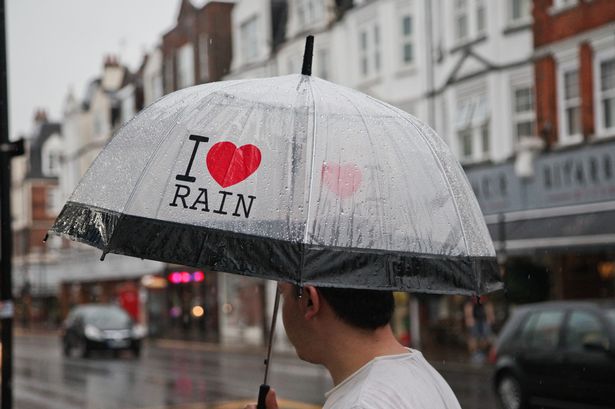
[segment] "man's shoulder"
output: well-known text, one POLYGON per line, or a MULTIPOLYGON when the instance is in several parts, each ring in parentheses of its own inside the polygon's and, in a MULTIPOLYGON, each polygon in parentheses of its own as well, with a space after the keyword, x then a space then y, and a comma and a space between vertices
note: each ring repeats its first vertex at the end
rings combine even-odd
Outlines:
POLYGON ((424 359, 418 351, 413 351, 414 353, 403 356, 389 357, 374 360, 366 371, 339 390, 329 406, 323 409, 382 409, 419 408, 430 407, 446 409, 459 407, 457 400, 446 382, 424 359), (442 402, 439 406, 437 402, 442 402))

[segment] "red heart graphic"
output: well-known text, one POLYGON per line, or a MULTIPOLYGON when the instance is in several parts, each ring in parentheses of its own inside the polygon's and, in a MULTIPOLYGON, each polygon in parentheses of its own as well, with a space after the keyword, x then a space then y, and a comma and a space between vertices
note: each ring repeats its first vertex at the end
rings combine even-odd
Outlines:
POLYGON ((325 185, 331 191, 340 197, 345 198, 353 195, 362 183, 362 173, 356 164, 348 164, 340 165, 334 164, 330 165, 326 163, 322 165, 322 178, 325 185))
POLYGON ((218 184, 224 188, 234 185, 244 180, 256 171, 260 164, 261 160, 261 153, 258 147, 251 144, 244 145, 238 148, 231 142, 220 142, 213 145, 207 154, 206 161, 207 167, 211 175, 218 184))

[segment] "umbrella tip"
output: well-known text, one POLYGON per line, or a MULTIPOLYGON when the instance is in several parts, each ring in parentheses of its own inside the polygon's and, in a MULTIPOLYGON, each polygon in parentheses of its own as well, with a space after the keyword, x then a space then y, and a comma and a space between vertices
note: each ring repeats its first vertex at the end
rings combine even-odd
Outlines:
POLYGON ((304 54, 302 70, 302 74, 305 75, 311 76, 312 66, 313 47, 314 41, 314 36, 309 34, 306 38, 305 50, 304 54))
POLYGON ((100 261, 104 261, 104 260, 106 256, 107 252, 103 251, 100 258, 100 261))
POLYGON ((43 243, 46 243, 48 239, 49 233, 46 233, 43 239, 43 243))

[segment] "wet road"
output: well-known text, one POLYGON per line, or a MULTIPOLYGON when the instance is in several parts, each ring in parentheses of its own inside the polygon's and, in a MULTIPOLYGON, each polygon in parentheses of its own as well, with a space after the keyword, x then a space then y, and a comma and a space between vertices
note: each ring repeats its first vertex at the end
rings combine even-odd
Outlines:
MULTIPOLYGON (((15 338, 14 377, 14 407, 22 409, 63 409, 82 408, 93 409, 180 408, 214 407, 216 403, 254 398, 262 379, 263 368, 261 356, 241 351, 222 351, 206 346, 193 346, 187 349, 184 344, 171 342, 151 343, 144 348, 141 358, 135 359, 129 353, 116 358, 107 354, 95 355, 89 359, 63 358, 57 336, 21 335, 15 338)), ((277 355, 270 374, 270 383, 275 386, 282 398, 292 401, 321 405, 323 401, 323 394, 332 386, 323 368, 304 363, 293 357, 277 355)), ((478 370, 472 370, 463 365, 436 363, 466 409, 495 407, 487 372, 478 370)))

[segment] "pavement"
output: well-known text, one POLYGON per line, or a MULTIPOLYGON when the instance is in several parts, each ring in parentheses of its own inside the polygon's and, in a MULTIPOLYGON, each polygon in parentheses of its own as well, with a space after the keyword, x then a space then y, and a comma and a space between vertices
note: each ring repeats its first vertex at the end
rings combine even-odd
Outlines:
MULTIPOLYGON (((479 362, 473 361, 465 349, 458 346, 454 346, 430 344, 419 349, 428 361, 437 369, 467 371, 472 373, 489 372, 492 370, 492 365, 486 362, 479 362)), ((219 351, 240 354, 256 355, 265 357, 266 351, 265 346, 260 346, 241 344, 224 344, 193 340, 186 340, 162 338, 150 338, 147 343, 163 348, 188 349, 198 351, 215 352, 219 351)), ((17 326, 13 328, 16 336, 21 334, 38 335, 59 336, 59 329, 40 327, 33 327, 25 329, 17 326)), ((272 353, 274 357, 278 356, 295 357, 294 352, 290 351, 276 351, 275 349, 272 353)))
MULTIPOLYGON (((465 349, 453 346, 430 345, 429 347, 421 348, 420 350, 428 361, 438 370, 442 369, 475 373, 483 373, 492 371, 492 366, 486 362, 479 362, 473 361, 465 349)), ((245 354, 261 356, 264 358, 266 354, 266 348, 262 346, 247 345, 241 344, 222 344, 199 341, 168 339, 160 338, 162 339, 151 339, 147 342, 161 348, 168 348, 187 349, 197 351, 215 352, 219 351, 240 354, 245 354)), ((272 351, 273 359, 277 356, 292 357, 296 357, 293 351, 277 351, 272 351)))
MULTIPOLYGON (((466 374, 485 374, 491 372, 493 367, 489 364, 473 362, 465 350, 459 347, 431 345, 420 350, 426 358, 438 371, 456 372, 466 374)), ((191 340, 167 339, 159 338, 146 340, 148 344, 161 348, 211 352, 225 352, 230 353, 266 357, 266 347, 241 344, 223 344, 191 340)), ((242 400, 237 401, 220 402, 213 405, 204 403, 162 407, 149 409, 240 409, 253 402, 242 400)), ((55 329, 34 327, 26 329, 15 327, 14 336, 27 335, 53 336, 60 337, 59 330, 55 329)), ((280 400, 280 409, 320 409, 320 406, 287 400, 280 400)), ((276 357, 292 358, 297 359, 293 351, 274 351, 272 352, 274 361, 276 357)))

